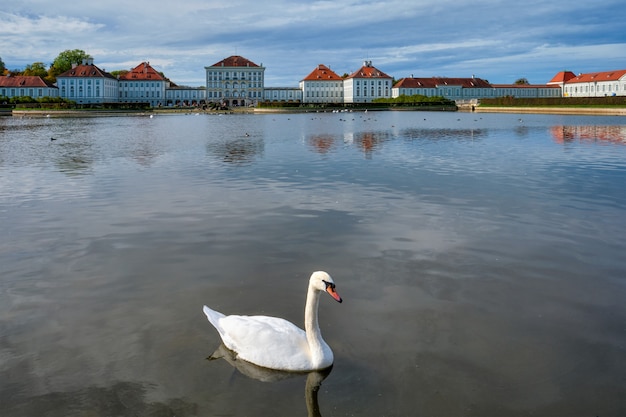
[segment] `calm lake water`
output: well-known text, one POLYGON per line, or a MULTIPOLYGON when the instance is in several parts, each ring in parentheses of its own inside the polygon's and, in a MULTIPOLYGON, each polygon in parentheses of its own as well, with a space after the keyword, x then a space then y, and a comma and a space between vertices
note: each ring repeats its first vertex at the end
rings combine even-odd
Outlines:
POLYGON ((626 408, 626 121, 623 117, 401 112, 359 112, 255 115, 169 115, 99 118, 0 118, 0 415, 5 416, 486 416, 625 416, 626 408), (301 326, 308 276, 317 269, 331 273, 344 303, 323 296, 319 307, 322 335, 335 352, 335 364, 329 375, 255 375, 272 381, 252 379, 225 360, 207 360, 221 342, 202 312, 203 303, 227 314, 262 314, 284 317, 301 326))

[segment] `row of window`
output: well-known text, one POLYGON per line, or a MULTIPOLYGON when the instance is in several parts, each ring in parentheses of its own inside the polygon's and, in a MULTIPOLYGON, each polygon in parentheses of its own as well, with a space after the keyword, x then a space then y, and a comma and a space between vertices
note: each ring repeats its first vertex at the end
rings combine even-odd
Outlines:
POLYGON ((66 95, 66 91, 64 86, 61 89, 61 96, 64 97, 68 97, 72 98, 77 97, 100 97, 100 88, 97 86, 95 89, 95 94, 92 94, 92 88, 90 87, 87 88, 87 92, 85 95, 84 92, 83 88, 82 86, 78 88, 78 92, 76 93, 75 94, 75 89, 72 87, 69 88, 69 95, 66 95))
MULTIPOLYGON (((361 90, 358 86, 355 91, 356 92, 355 96, 361 96, 361 90)), ((367 97, 368 96, 368 92, 366 88, 364 87, 362 91, 363 91, 363 97, 367 97)), ((379 97, 383 97, 382 93, 382 89, 379 87, 377 91, 378 92, 377 96, 379 97)), ((370 96, 375 96, 375 89, 372 87, 370 91, 370 96)), ((389 94, 388 88, 385 88, 385 96, 386 98, 389 94)))
POLYGON ((150 98, 148 97, 156 98, 160 98, 160 91, 124 91, 120 91, 120 93, 119 97, 122 98, 122 97, 127 98, 150 98))
POLYGON ((171 92, 167 92, 166 97, 169 99, 177 98, 175 99, 186 98, 194 98, 192 99, 204 98, 204 95, 194 91, 175 91, 171 92))
POLYGON ((306 97, 308 98, 315 97, 343 97, 343 91, 337 91, 339 92, 331 91, 308 91, 307 89, 306 93, 306 97))
POLYGON ((270 94, 269 92, 265 94, 265 97, 268 98, 295 98, 299 96, 297 95, 292 92, 288 92, 287 94, 283 92, 281 94, 275 91, 270 94))
POLYGON ((58 91, 55 89, 46 89, 45 94, 43 88, 36 89, 37 94, 35 96, 35 89, 31 88, 17 88, 19 89, 13 88, 2 88, 0 91, 0 96, 9 97, 7 96, 14 97, 18 96, 41 97, 45 97, 43 95, 56 96, 58 91))
POLYGON ((398 94, 405 95, 421 95, 430 96, 441 95, 447 97, 496 97, 509 95, 511 96, 542 97, 555 97, 560 96, 560 90, 554 88, 540 89, 478 89, 474 88, 458 89, 444 88, 446 89, 424 88, 418 88, 414 89, 410 88, 408 89, 400 89, 398 94))
MULTIPOLYGON (((121 83, 120 81, 120 88, 144 88, 144 82, 126 82, 122 81, 121 83)), ((164 85, 164 83, 150 82, 145 82, 145 87, 150 88, 162 88, 164 85)))
MULTIPOLYGON (((376 85, 376 80, 370 80, 368 85, 368 80, 362 80, 363 86, 365 87, 371 84, 372 85, 376 85)), ((360 86, 362 81, 357 79, 356 82, 356 86, 360 86)), ((378 80, 377 83, 378 86, 382 86, 383 81, 382 80, 378 80)), ((385 83, 387 86, 389 82, 387 81, 385 83)))
POLYGON ((303 89, 306 91, 343 91, 343 88, 338 88, 319 86, 321 87, 311 87, 303 89))
POLYGON ((253 99, 260 98, 262 97, 261 92, 254 91, 250 91, 246 93, 246 91, 242 91, 240 92, 236 91, 232 92, 228 91, 223 91, 223 96, 221 91, 214 92, 209 90, 207 93, 207 98, 211 99, 214 98, 221 98, 223 97, 228 98, 233 97, 237 98, 241 97, 245 98, 246 97, 253 99))
MULTIPOLYGON (((81 84, 85 84, 89 85, 93 83, 91 78, 83 79, 82 78, 67 80, 63 78, 59 80, 60 85, 62 86, 66 85, 66 80, 68 84, 77 84, 75 83, 81 84)), ((97 79, 93 80, 95 85, 100 85, 101 81, 101 79, 97 79)))
MULTIPOLYGON (((594 84, 590 85, 570 86, 565 86, 565 92, 570 93, 583 93, 583 92, 587 93, 592 92, 590 93, 599 92, 619 92, 619 84, 605 84, 597 85, 597 89, 594 91, 594 84)), ((623 91, 626 91, 626 84, 623 84, 623 91)))
POLYGON ((216 81, 230 79, 240 79, 244 80, 247 79, 255 81, 259 81, 262 80, 262 72, 258 71, 208 71, 207 74, 207 81, 216 81))
POLYGON ((248 87, 248 83, 244 82, 239 83, 235 82, 231 83, 227 81, 228 82, 208 82, 207 85, 208 88, 222 88, 229 89, 234 88, 232 89, 243 88, 262 88, 262 83, 258 82, 250 82, 248 87))
POLYGON ((316 81, 308 81, 304 83, 304 88, 318 88, 323 87, 330 88, 328 87, 341 88, 343 83, 339 82, 317 81, 316 81))

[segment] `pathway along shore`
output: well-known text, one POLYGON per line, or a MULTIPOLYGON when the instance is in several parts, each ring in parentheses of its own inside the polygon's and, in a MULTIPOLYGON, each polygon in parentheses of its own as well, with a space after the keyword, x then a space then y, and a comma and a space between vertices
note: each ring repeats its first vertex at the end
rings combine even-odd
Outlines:
POLYGON ((479 106, 474 107, 474 112, 489 113, 523 113, 546 114, 584 115, 598 115, 621 116, 626 116, 626 108, 618 108, 568 107, 488 107, 479 106))
MULTIPOLYGON (((282 113, 315 112, 317 111, 312 109, 303 109, 283 108, 259 109, 244 108, 227 111, 209 112, 198 110, 183 109, 136 111, 77 110, 18 110, 8 111, 1 115, 19 117, 75 117, 120 116, 147 116, 153 114, 205 113, 209 114, 228 113, 282 113)), ((479 105, 472 108, 468 106, 460 106, 457 110, 466 112, 489 113, 558 114, 571 115, 594 115, 617 116, 626 116, 626 108, 569 107, 484 107, 479 105)), ((395 110, 412 111, 407 108, 398 109, 390 108, 385 109, 381 108, 376 109, 372 108, 371 111, 382 110, 395 110)), ((317 112, 326 112, 332 111, 319 109, 317 112)))

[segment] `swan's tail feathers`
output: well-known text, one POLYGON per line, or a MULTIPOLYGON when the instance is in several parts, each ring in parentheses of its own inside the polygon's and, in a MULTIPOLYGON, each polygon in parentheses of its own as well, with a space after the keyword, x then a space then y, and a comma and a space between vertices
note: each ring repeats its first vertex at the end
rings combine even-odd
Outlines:
POLYGON ((224 357, 225 355, 222 348, 223 344, 222 346, 221 344, 219 348, 209 356, 206 359, 210 361, 220 359, 224 357))
POLYGON ((224 317, 225 317, 225 315, 221 313, 211 309, 205 305, 203 308, 203 311, 207 317, 207 318, 211 323, 214 327, 219 328, 218 325, 218 320, 224 317))

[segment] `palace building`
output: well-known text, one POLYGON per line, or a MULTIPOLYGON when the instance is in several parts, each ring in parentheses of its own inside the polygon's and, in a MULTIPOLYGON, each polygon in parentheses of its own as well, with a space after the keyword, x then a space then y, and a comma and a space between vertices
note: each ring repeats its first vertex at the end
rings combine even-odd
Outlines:
POLYGON ((392 97, 398 97, 402 95, 412 95, 439 96, 459 102, 477 101, 482 98, 509 97, 560 97, 560 87, 552 85, 508 84, 491 84, 485 80, 473 76, 469 78, 454 78, 442 77, 420 78, 403 78, 396 83, 392 90, 392 97))
POLYGON ((263 100, 264 78, 264 74, 265 68, 241 56, 234 55, 224 59, 216 63, 211 66, 205 67, 206 73, 206 100, 212 102, 219 102, 229 106, 243 106, 254 105, 258 102, 263 100))
POLYGON ((379 98, 391 98, 392 81, 392 77, 379 70, 373 66, 371 61, 365 61, 362 67, 348 76, 344 81, 344 103, 368 103, 379 98))
POLYGON ((59 89, 59 96, 76 102, 80 104, 112 103, 118 101, 119 91, 119 80, 110 74, 94 65, 92 59, 83 60, 81 65, 73 65, 71 69, 57 76, 57 85, 59 89))
POLYGON ((302 101, 305 103, 343 103, 344 99, 344 80, 327 66, 320 64, 308 75, 300 81, 299 85, 302 92, 302 101))
POLYGON ((0 97, 6 97, 10 98, 15 97, 21 97, 26 96, 38 99, 45 97, 57 97, 59 94, 58 88, 54 85, 37 76, 15 76, 8 75, 4 76, 0 76, 0 97))
POLYGON ((557 85, 562 91, 563 97, 595 97, 618 96, 626 96, 626 70, 609 71, 590 73, 576 75, 570 71, 562 71, 558 73, 548 83, 548 85, 557 85))
POLYGON ((93 59, 87 59, 58 76, 56 86, 46 82, 41 77, 27 76, 0 76, 0 97, 28 96, 36 98, 57 96, 83 104, 126 103, 145 103, 153 107, 166 106, 197 106, 212 102, 227 106, 254 106, 263 101, 311 104, 347 104, 370 103, 377 99, 416 95, 443 97, 461 103, 476 103, 483 98, 509 97, 526 98, 626 96, 626 69, 575 75, 572 71, 560 71, 547 84, 492 84, 485 80, 474 76, 465 78, 437 77, 416 78, 412 76, 401 79, 393 84, 393 78, 372 65, 372 61, 365 61, 359 69, 348 75, 340 76, 327 65, 319 64, 294 87, 265 87, 265 68, 242 56, 232 55, 206 68, 206 85, 201 87, 179 86, 167 79, 147 62, 143 62, 118 78, 93 64, 93 59))
POLYGON ((119 77, 119 102, 149 103, 153 107, 161 106, 164 102, 166 89, 169 84, 164 77, 157 72, 148 62, 143 62, 125 74, 119 77))

